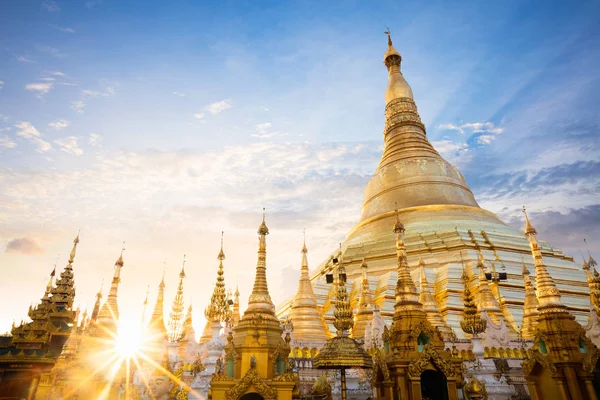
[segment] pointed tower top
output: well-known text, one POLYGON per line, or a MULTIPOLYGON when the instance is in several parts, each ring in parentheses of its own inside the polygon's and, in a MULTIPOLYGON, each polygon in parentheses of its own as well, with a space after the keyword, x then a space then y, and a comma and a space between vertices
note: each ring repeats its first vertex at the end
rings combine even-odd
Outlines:
POLYGON ((596 269, 594 268, 598 265, 596 261, 592 256, 588 246, 587 247, 587 242, 585 238, 584 237, 584 242, 586 245, 589 258, 588 258, 587 262, 590 267, 591 268, 596 269))
POLYGON ((223 249, 224 243, 224 231, 222 231, 221 234, 221 246, 217 259, 222 261, 225 260, 225 254, 223 249))
POLYGON ((523 256, 521 256, 522 260, 522 275, 530 275, 530 272, 526 266, 523 256))
POLYGON ((74 260, 76 253, 76 249, 78 242, 79 244, 80 238, 79 240, 80 231, 79 231, 73 243, 74 243, 71 253, 70 252, 69 264, 72 264, 74 260))
POLYGON ((124 265, 123 258, 123 253, 125 249, 125 241, 123 241, 123 244, 120 255, 118 259, 115 264, 121 267, 124 265))
POLYGON ((391 34, 390 30, 388 27, 387 30, 383 33, 387 35, 388 39, 388 48, 384 56, 384 64, 385 62, 387 67, 387 58, 391 56, 396 56, 399 58, 398 62, 398 66, 401 59, 401 57, 399 53, 394 47, 392 43, 391 34))
POLYGON ((269 230, 266 224, 266 210, 263 206, 263 217, 261 225, 259 226, 258 233, 260 235, 267 235, 269 234, 269 230))
POLYGON ((533 226, 531 224, 527 214, 526 207, 523 205, 522 209, 525 216, 526 221, 525 232, 526 235, 535 235, 538 233, 537 232, 533 226))
POLYGON ((397 209, 395 210, 396 216, 396 222, 393 228, 393 232, 397 234, 399 238, 402 234, 403 234, 405 230, 404 226, 401 222, 399 216, 399 210, 397 209))
POLYGON ((384 63, 389 71, 388 83, 384 97, 387 106, 393 100, 404 98, 413 99, 412 89, 401 73, 400 68, 402 58, 399 52, 393 46, 389 29, 385 32, 388 36, 388 47, 384 57, 384 63))
POLYGON ((179 275, 180 279, 182 279, 186 277, 185 271, 184 267, 185 269, 186 258, 186 254, 184 254, 183 257, 182 267, 181 271, 179 275))
POLYGON ((308 274, 308 265, 307 254, 308 252, 306 244, 306 239, 305 230, 304 233, 304 239, 303 246, 301 251, 302 255, 301 267, 302 269, 306 268, 307 269, 306 273, 308 274))

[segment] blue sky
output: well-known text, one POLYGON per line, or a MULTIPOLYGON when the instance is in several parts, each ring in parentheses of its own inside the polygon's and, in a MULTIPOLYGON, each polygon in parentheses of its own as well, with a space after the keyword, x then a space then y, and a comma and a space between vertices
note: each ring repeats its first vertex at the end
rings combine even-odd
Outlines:
POLYGON ((299 271, 302 230, 305 226, 313 268, 340 242, 359 217, 364 186, 377 164, 382 149, 383 97, 387 76, 382 60, 386 47, 385 28, 391 28, 395 46, 403 56, 402 71, 411 85, 430 140, 443 155, 461 169, 481 205, 517 227, 521 225, 520 205, 527 203, 541 238, 577 257, 584 236, 593 252, 600 250, 599 204, 600 1, 478 2, 298 2, 20 1, 4 0, 0 7, 0 264, 8 279, 0 281, 0 290, 15 303, 0 310, 0 330, 6 329, 40 296, 53 263, 64 264, 74 235, 82 228, 77 280, 79 303, 89 306, 103 279, 109 280, 123 240, 127 240, 122 280, 123 314, 137 319, 148 284, 152 303, 163 267, 167 274, 167 295, 173 295, 183 254, 188 254, 188 294, 192 294, 199 324, 213 284, 221 229, 225 230, 227 286, 239 283, 244 301, 251 287, 260 210, 266 205, 272 234, 269 238, 269 277, 276 302, 294 287, 299 271))

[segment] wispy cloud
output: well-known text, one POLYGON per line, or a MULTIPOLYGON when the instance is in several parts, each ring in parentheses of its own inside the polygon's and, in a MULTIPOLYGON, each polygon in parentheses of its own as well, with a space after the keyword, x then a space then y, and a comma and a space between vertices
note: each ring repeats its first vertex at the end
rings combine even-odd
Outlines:
POLYGON ((89 135, 88 142, 91 146, 95 147, 95 146, 99 145, 103 138, 102 135, 93 132, 89 135))
POLYGON ((58 5, 55 1, 49 0, 45 0, 42 4, 43 8, 50 12, 55 12, 60 11, 61 8, 58 5))
POLYGON ((288 135, 279 131, 271 131, 272 125, 271 121, 266 123, 256 124, 255 128, 257 132, 250 135, 252 137, 262 139, 267 139, 279 136, 284 136, 288 135))
POLYGON ((34 62, 32 60, 27 58, 23 56, 16 56, 17 61, 25 63, 30 63, 34 62))
POLYGON ((183 93, 181 93, 176 91, 172 93, 173 95, 181 97, 185 97, 186 95, 183 93))
POLYGON ((34 255, 43 254, 44 250, 37 242, 37 241, 31 238, 24 237, 22 238, 16 238, 9 241, 6 246, 5 253, 16 253, 26 255, 34 255))
POLYGON ((17 145, 17 143, 7 136, 1 136, 0 139, 0 149, 1 147, 8 148, 15 148, 17 145))
POLYGON ((41 137, 41 133, 29 122, 18 122, 15 126, 18 130, 16 133, 17 135, 26 139, 37 147, 36 152, 44 153, 52 149, 52 145, 48 142, 44 141, 41 137))
POLYGON ((75 33, 75 30, 71 28, 58 26, 59 25, 49 24, 49 26, 64 33, 75 33))
POLYGON ((59 58, 64 57, 64 55, 59 49, 49 46, 41 46, 37 48, 40 51, 51 55, 51 56, 59 58))
POLYGON ((102 97, 106 98, 110 97, 114 95, 117 89, 113 86, 107 86, 104 92, 91 90, 86 89, 81 92, 82 96, 91 97, 102 97))
POLYGON ((59 71, 53 71, 48 73, 50 73, 50 74, 55 76, 66 77, 66 74, 63 73, 59 71))
POLYGON ((73 155, 79 156, 83 154, 83 150, 79 147, 78 142, 78 138, 74 136, 69 136, 64 138, 58 139, 54 141, 60 148, 60 150, 73 155))
POLYGON ((72 101, 71 104, 70 108, 77 113, 82 114, 86 105, 86 103, 82 100, 75 100, 77 101, 72 101))
POLYGON ((0 89, 2 89, 4 85, 4 81, 0 80, 0 89))
POLYGON ((43 98, 43 95, 47 94, 53 87, 53 83, 51 82, 40 82, 38 83, 34 83, 26 84, 25 87, 26 90, 36 92, 38 98, 43 98))
POLYGON ((4 121, 4 122, 8 121, 9 117, 3 114, 0 114, 0 120, 4 121))
POLYGON ((52 128, 57 131, 59 131, 68 127, 71 123, 70 121, 62 119, 57 120, 49 123, 47 124, 52 128))
POLYGON ((195 118, 200 120, 204 119, 205 115, 204 113, 197 113, 193 115, 194 117, 195 118))
POLYGON ((466 123, 458 125, 451 123, 440 124, 435 128, 448 131, 455 131, 461 134, 471 134, 478 145, 488 145, 498 137, 504 130, 503 128, 497 126, 491 122, 475 122, 473 123, 466 123))
POLYGON ((433 141, 432 144, 437 151, 445 158, 451 163, 458 166, 462 166, 472 160, 472 152, 467 143, 463 141, 454 141, 445 139, 438 141, 433 141))
POLYGON ((227 100, 223 100, 215 102, 210 104, 205 107, 205 110, 212 114, 217 114, 231 108, 232 106, 232 100, 230 99, 225 99, 227 100))
POLYGON ((96 6, 97 5, 102 4, 102 0, 87 0, 85 4, 87 8, 92 8, 96 6))

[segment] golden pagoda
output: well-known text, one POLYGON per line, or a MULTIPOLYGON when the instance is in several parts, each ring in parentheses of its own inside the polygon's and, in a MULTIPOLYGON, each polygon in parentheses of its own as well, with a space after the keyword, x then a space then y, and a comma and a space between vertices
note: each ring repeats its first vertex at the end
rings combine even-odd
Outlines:
POLYGON ((185 272, 185 254, 182 268, 178 278, 180 278, 175 298, 174 298, 168 324, 169 328, 168 333, 169 342, 176 342, 182 337, 183 320, 184 316, 183 312, 184 310, 183 287, 183 279, 186 277, 185 272))
POLYGON ((22 398, 33 399, 39 385, 47 385, 49 374, 59 357, 71 333, 73 322, 76 321, 77 313, 72 309, 75 295, 73 264, 79 239, 77 234, 67 264, 53 285, 56 267, 52 272, 43 297, 38 305, 29 308, 28 315, 32 322, 23 322, 16 326, 14 322, 9 336, 0 336, 0 398, 22 398))
MULTIPOLYGON (((463 304, 459 295, 462 289, 461 276, 461 253, 465 258, 465 262, 477 264, 482 257, 504 267, 508 280, 497 284, 492 281, 492 298, 485 293, 487 311, 494 322, 502 317, 507 323, 511 337, 516 338, 516 327, 522 323, 525 288, 521 275, 521 256, 529 254, 529 244, 522 234, 504 223, 493 213, 480 208, 462 174, 439 154, 428 140, 425 127, 419 115, 413 93, 401 70, 402 58, 388 36, 388 47, 383 59, 388 72, 388 83, 384 93, 385 107, 385 122, 383 132, 383 151, 380 162, 365 188, 362 213, 358 222, 348 233, 342 245, 349 283, 360 282, 362 278, 362 260, 368 262, 370 279, 377 282, 377 287, 371 287, 384 320, 390 323, 394 315, 395 253, 395 239, 388 227, 394 224, 396 207, 407 230, 405 239, 409 270, 413 280, 419 279, 419 258, 426 259, 425 276, 433 278, 430 282, 431 294, 444 321, 461 340, 467 336, 459 329, 463 304)), ((549 269, 560 281, 565 290, 563 299, 568 309, 582 323, 588 319, 588 287, 582 284, 584 276, 571 257, 564 255, 561 250, 546 243, 540 242, 549 269)), ((326 321, 331 325, 334 319, 331 315, 334 293, 325 281, 325 275, 335 268, 332 259, 337 257, 337 250, 311 273, 311 280, 318 304, 324 308, 326 321)), ((281 318, 289 314, 293 301, 291 297, 277 308, 277 315, 281 318)), ((533 268, 533 263, 527 262, 528 268, 533 268)))
POLYGON ((248 307, 230 336, 224 363, 219 361, 211 382, 209 397, 215 400, 237 400, 249 393, 257 394, 264 399, 291 400, 295 394, 297 374, 293 373, 288 362, 290 337, 282 338, 283 329, 275 314, 275 308, 271 300, 266 279, 266 237, 269 233, 263 212, 263 220, 258 230, 259 241, 258 258, 254 286, 248 302, 248 307))
MULTIPOLYGON (((442 334, 437 327, 433 326, 424 310, 415 285, 411 277, 407 260, 406 249, 403 238, 405 230, 404 225, 400 222, 399 211, 393 231, 396 235, 397 265, 396 301, 393 322, 390 330, 385 332, 384 338, 387 355, 386 361, 393 384, 389 398, 409 400, 427 398, 446 398, 452 400, 458 400, 458 389, 462 382, 462 360, 454 357, 445 350, 442 334)), ((390 40, 390 52, 393 58, 387 60, 391 66, 399 65, 400 57, 395 53, 390 40)))
POLYGON ((572 400, 597 399, 595 384, 595 372, 600 355, 600 351, 587 337, 585 331, 563 303, 559 289, 547 269, 537 238, 537 232, 530 222, 524 207, 523 207, 526 223, 525 234, 530 244, 535 267, 536 288, 539 314, 535 332, 533 350, 528 353, 528 359, 523 362, 523 371, 528 383, 529 391, 532 400, 554 399, 559 400, 572 400))
MULTIPOLYGON (((368 266, 364 258, 361 264, 362 276, 360 296, 354 322, 352 329, 352 337, 355 339, 364 339, 366 327, 373 318, 374 306, 373 296, 369 286, 368 274, 367 272, 368 266)), ((308 282, 309 286, 310 282, 308 282)))
POLYGON ((292 339, 296 342, 314 342, 315 346, 320 347, 329 337, 329 332, 318 306, 309 277, 309 269, 307 257, 308 250, 304 241, 302 251, 301 272, 298 287, 291 309, 290 316, 293 326, 292 339))

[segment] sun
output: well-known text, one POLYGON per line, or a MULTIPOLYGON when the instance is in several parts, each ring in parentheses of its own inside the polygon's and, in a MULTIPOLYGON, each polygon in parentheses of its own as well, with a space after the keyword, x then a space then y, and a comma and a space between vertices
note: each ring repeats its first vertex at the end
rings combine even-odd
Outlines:
POLYGON ((128 323, 125 321, 119 324, 118 334, 115 340, 115 352, 120 356, 124 358, 133 358, 142 348, 142 344, 143 338, 141 332, 140 327, 128 323))

